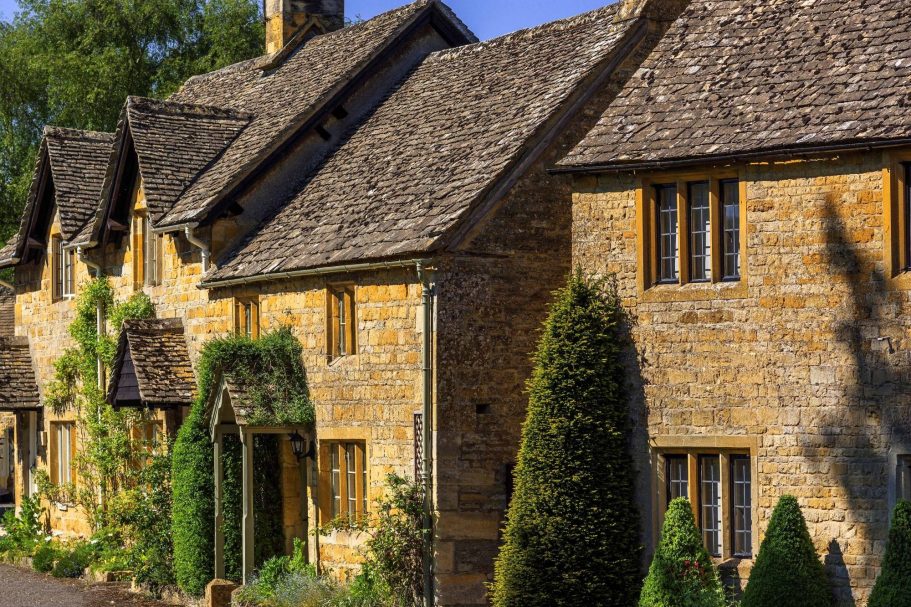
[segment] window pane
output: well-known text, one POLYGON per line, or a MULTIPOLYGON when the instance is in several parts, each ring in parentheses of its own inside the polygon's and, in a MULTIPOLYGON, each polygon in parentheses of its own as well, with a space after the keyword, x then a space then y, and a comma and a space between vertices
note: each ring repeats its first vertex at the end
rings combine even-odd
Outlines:
POLYGON ((244 313, 245 331, 245 335, 249 338, 253 338, 253 313, 252 304, 248 302, 244 304, 244 313))
POLYGON ((911 455, 899 455, 897 459, 896 482, 896 499, 901 500, 911 500, 911 455))
POLYGON ((351 443, 345 445, 347 494, 347 511, 352 520, 357 512, 357 478, 355 444, 351 443))
POLYGON ((725 180, 720 183, 722 212, 724 219, 724 224, 722 237, 723 247, 723 278, 729 280, 735 280, 740 278, 741 274, 740 243, 740 213, 739 180, 725 180))
POLYGON ((339 343, 338 351, 339 355, 343 356, 347 354, 346 333, 347 320, 346 316, 344 292, 338 290, 335 294, 338 310, 338 345, 339 343))
POLYGON ((691 279, 693 282, 707 281, 711 280, 711 238, 709 196, 709 182, 697 182, 688 184, 688 198, 690 214, 691 279))
POLYGON ((64 263, 62 245, 62 241, 59 237, 55 237, 52 242, 54 277, 54 297, 61 297, 64 293, 63 289, 64 281, 64 263))
POLYGON ((335 518, 341 514, 341 492, 340 461, 338 445, 330 444, 331 462, 331 481, 332 507, 332 517, 335 518))
POLYGON ((361 446, 361 456, 362 468, 361 472, 362 494, 362 511, 365 515, 368 511, 368 494, 367 467, 366 451, 365 447, 361 446))
POLYGON ((667 492, 668 502, 676 498, 681 497, 688 498, 688 471, 687 456, 675 456, 665 456, 666 464, 667 492))
POLYGON ((679 273, 679 263, 677 235, 678 227, 676 185, 655 185, 655 192, 657 204, 658 224, 658 278, 660 282, 677 282, 679 273))
POLYGON ((904 165, 905 178, 904 205, 904 225, 900 227, 904 230, 904 256, 905 264, 903 269, 907 270, 911 269, 911 163, 904 165))
POLYGON ((721 541, 721 486, 720 461, 718 456, 700 456, 700 496, 701 518, 703 537, 706 548, 712 556, 720 557, 722 552, 721 541))
POLYGON ((735 556, 749 557, 752 553, 752 515, 751 492, 751 476, 750 459, 746 456, 731 456, 731 463, 733 544, 735 556))

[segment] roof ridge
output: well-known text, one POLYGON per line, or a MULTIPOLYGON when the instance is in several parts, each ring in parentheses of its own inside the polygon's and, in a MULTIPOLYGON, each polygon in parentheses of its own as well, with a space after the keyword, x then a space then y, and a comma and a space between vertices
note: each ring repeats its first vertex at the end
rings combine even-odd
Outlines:
POLYGON ((439 58, 457 56, 482 49, 495 47, 517 41, 531 39, 558 31, 564 31, 584 26, 605 17, 612 17, 616 15, 620 5, 615 3, 577 15, 518 30, 507 34, 472 44, 443 49, 430 54, 429 58, 439 58))
POLYGON ((43 132, 44 137, 57 137, 67 139, 82 139, 101 142, 113 139, 115 133, 100 131, 87 130, 51 125, 45 125, 43 132))
POLYGON ((148 109, 157 113, 201 117, 231 118, 248 121, 255 116, 250 112, 217 106, 197 104, 135 96, 128 96, 127 101, 127 108, 148 109))

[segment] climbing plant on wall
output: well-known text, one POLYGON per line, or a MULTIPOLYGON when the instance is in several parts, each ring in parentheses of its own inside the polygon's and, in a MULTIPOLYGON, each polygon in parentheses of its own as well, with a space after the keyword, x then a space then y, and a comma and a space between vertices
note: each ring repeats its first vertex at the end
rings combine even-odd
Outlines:
MULTIPOLYGON (((213 455, 207 407, 219 370, 230 369, 233 376, 246 387, 251 412, 246 421, 251 425, 304 425, 313 423, 314 414, 302 360, 302 347, 289 328, 282 328, 257 340, 239 336, 212 340, 203 347, 198 368, 199 389, 190 413, 180 430, 173 451, 173 528, 175 575, 181 589, 192 595, 200 595, 214 574, 214 498, 213 455)), ((238 478, 240 449, 232 445, 226 448, 225 479, 224 495, 226 575, 239 575, 240 547, 239 509, 240 491, 238 478)), ((272 547, 271 557, 280 545, 276 539, 281 531, 281 500, 272 492, 280 489, 279 480, 261 478, 254 507, 258 546, 272 547)), ((268 454, 272 449, 259 442, 255 459, 275 474, 278 470, 276 450, 270 463, 268 454)))

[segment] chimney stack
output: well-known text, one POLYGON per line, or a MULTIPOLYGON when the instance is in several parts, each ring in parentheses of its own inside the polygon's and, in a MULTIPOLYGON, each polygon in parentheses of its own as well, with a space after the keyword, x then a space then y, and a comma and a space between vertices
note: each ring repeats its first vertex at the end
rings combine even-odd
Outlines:
POLYGON ((270 54, 279 50, 312 18, 318 19, 325 32, 341 29, 344 25, 344 0, 266 0, 264 9, 266 24, 266 52, 270 54))

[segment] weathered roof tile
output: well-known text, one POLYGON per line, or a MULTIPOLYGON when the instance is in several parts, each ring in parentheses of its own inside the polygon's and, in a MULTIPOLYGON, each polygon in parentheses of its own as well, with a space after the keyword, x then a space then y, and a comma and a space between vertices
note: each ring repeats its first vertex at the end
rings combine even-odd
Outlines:
POLYGON ((12 337, 0 337, 0 411, 7 411, 30 410, 39 408, 40 402, 38 389, 29 349, 29 344, 27 338, 12 337))

